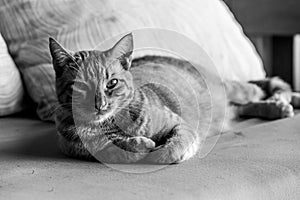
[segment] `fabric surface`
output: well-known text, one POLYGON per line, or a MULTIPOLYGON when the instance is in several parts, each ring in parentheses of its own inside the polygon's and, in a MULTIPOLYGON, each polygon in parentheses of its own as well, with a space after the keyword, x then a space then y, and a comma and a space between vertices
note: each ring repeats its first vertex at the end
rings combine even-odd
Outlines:
POLYGON ((55 137, 56 132, 53 124, 41 122, 37 120, 20 118, 4 118, 0 120, 0 187, 1 199, 71 199, 75 200, 104 199, 128 199, 132 200, 155 199, 175 199, 244 200, 300 200, 300 194, 300 115, 293 118, 275 121, 253 126, 253 121, 249 122, 251 127, 244 124, 244 128, 239 128, 221 136, 213 150, 202 160, 198 156, 182 164, 174 165, 149 173, 126 173, 115 169, 139 170, 154 167, 150 165, 114 165, 109 167, 96 163, 77 160, 64 157, 58 150, 55 137))
POLYGON ((20 74, 16 66, 8 52, 8 51, 7 47, 0 33, 0 116, 3 116, 15 113, 21 110, 22 108, 22 104, 24 93, 21 79, 20 74))
MULTIPOLYGON (((0 0, 1 4, 0 15, 0 30, 8 45, 11 53, 17 65, 23 74, 26 85, 30 95, 39 105, 38 113, 43 120, 51 119, 51 114, 48 108, 52 108, 55 103, 52 96, 55 96, 54 89, 50 89, 48 84, 54 82, 48 45, 48 36, 54 37, 67 48, 75 51, 81 49, 93 49, 100 43, 112 37, 137 29, 148 27, 158 28, 171 30, 184 35, 204 48, 204 49, 212 59, 223 78, 239 80, 259 79, 265 76, 261 61, 253 46, 243 33, 241 28, 223 2, 219 0, 198 0, 194 1, 186 0, 181 1, 165 0, 129 0, 125 2, 121 0, 53 0, 49 1, 27 0, 0 0), (38 73, 32 74, 33 70, 28 68, 35 68, 38 73)), ((141 46, 151 38, 153 42, 161 44, 166 40, 151 34, 137 39, 135 47, 141 46)), ((139 51, 134 54, 138 57, 151 52, 139 51)), ((175 41, 171 43, 184 46, 185 41, 175 41)))

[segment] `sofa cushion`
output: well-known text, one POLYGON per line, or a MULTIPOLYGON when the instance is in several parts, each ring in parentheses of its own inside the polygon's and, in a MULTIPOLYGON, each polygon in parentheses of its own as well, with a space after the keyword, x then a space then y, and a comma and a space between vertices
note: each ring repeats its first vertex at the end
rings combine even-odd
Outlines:
POLYGON ((21 110, 22 108, 23 99, 24 93, 22 82, 19 71, 16 66, 8 52, 8 50, 6 44, 0 33, 0 90, 0 116, 3 116, 15 113, 21 110))
MULTIPOLYGON (((27 0, 0 0, 2 6, 0 12, 0 29, 18 66, 23 74, 26 86, 31 96, 39 105, 39 116, 46 120, 52 118, 50 108, 56 105, 54 89, 49 90, 49 83, 53 83, 53 68, 44 66, 51 65, 51 61, 48 46, 48 36, 54 37, 67 48, 72 50, 87 49, 93 49, 100 43, 114 36, 137 29, 148 27, 171 30, 187 36, 196 43, 203 47, 217 67, 222 77, 238 80, 260 79, 265 76, 261 61, 253 46, 247 38, 229 10, 221 0, 198 0, 194 1, 186 0, 179 1, 163 0, 129 0, 125 2, 121 0, 106 1, 102 0, 92 0, 88 1, 82 0, 53 0, 49 1, 27 0), (42 73, 31 73, 35 70, 42 73), (36 91, 41 91, 38 95, 36 91)), ((148 36, 142 39, 136 42, 148 41, 148 36)), ((145 54, 140 51, 136 53, 137 57, 145 54)), ((153 37, 160 43, 164 43, 162 39, 153 37)), ((171 41, 178 44, 184 43, 184 41, 171 41)))

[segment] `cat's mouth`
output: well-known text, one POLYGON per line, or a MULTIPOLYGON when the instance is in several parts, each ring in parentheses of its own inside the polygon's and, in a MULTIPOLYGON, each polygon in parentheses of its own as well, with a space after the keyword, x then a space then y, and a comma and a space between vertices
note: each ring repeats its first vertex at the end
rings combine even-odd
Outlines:
POLYGON ((107 113, 110 109, 110 107, 109 103, 105 103, 104 105, 100 105, 100 106, 96 104, 94 110, 95 108, 95 114, 98 115, 103 115, 107 113))
POLYGON ((104 121, 112 115, 112 112, 110 108, 108 107, 105 109, 95 109, 97 108, 91 109, 81 108, 77 108, 73 110, 73 114, 78 122, 91 123, 99 123, 104 121))
POLYGON ((112 111, 108 110, 100 110, 102 111, 98 111, 95 115, 95 119, 94 117, 93 123, 100 123, 104 121, 110 117, 112 116, 112 111))
POLYGON ((109 110, 104 110, 100 109, 102 110, 96 110, 96 115, 105 115, 108 111, 109 110))
POLYGON ((107 103, 105 106, 101 108, 95 107, 95 112, 96 116, 100 115, 104 115, 109 112, 110 108, 110 107, 107 103))

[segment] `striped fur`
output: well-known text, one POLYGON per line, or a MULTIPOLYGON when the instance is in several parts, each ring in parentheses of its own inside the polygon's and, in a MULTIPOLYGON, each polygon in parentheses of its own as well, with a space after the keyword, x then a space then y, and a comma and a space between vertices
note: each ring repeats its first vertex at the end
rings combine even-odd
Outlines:
POLYGON ((131 65, 131 56, 133 49, 133 36, 129 34, 120 39, 115 46, 105 52, 95 51, 82 51, 74 53, 66 50, 54 40, 50 38, 50 51, 53 58, 53 63, 56 74, 56 88, 58 101, 60 106, 56 111, 56 123, 59 136, 60 147, 65 154, 75 157, 90 158, 94 157, 103 162, 116 163, 147 162, 159 164, 178 163, 191 158, 195 155, 203 142, 209 136, 218 133, 228 118, 236 113, 225 114, 226 109, 238 105, 237 111, 242 115, 248 115, 244 111, 247 107, 260 104, 261 100, 267 98, 268 94, 290 92, 285 83, 279 79, 271 79, 249 83, 230 81, 222 82, 213 75, 206 71, 200 66, 191 64, 174 58, 150 56, 134 60, 131 65), (108 87, 112 80, 117 80, 117 84, 112 88, 108 87), (260 84, 264 82, 270 83, 267 89, 260 84), (224 87, 228 98, 221 95, 224 87))
MULTIPOLYGON (((183 0, 179 1, 169 0, 127 0, 125 4, 123 0, 0 0, 0 26, 1 34, 5 40, 12 58, 21 72, 24 83, 29 95, 37 105, 38 116, 42 119, 53 121, 52 108, 56 104, 54 83, 55 79, 50 56, 47 48, 49 35, 55 37, 66 47, 73 50, 90 49, 103 49, 111 46, 110 37, 117 39, 117 35, 134 30, 134 36, 139 37, 146 37, 136 41, 136 46, 140 48, 147 47, 157 47, 176 52, 188 52, 183 44, 187 40, 199 45, 207 52, 223 77, 237 80, 262 79, 265 75, 261 61, 253 46, 243 33, 241 26, 237 23, 224 2, 219 0, 183 0), (145 27, 153 27, 149 29, 142 29, 145 27)), ((156 51, 148 48, 134 52, 135 58, 146 55, 174 55, 163 51, 156 51)), ((20 100, 22 91, 20 81, 14 86, 16 99, 20 100)), ((196 61, 199 57, 199 51, 194 53, 187 53, 196 61)), ((8 98, 10 103, 20 103, 12 99, 8 98)), ((19 79, 16 72, 14 78, 19 79)), ((11 97, 12 92, 8 95, 11 97)))

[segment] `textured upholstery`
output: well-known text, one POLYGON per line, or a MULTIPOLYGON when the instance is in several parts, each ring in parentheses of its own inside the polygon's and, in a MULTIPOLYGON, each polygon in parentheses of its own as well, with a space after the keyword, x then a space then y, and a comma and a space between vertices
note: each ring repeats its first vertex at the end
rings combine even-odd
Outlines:
POLYGON ((0 116, 2 116, 12 114, 21 110, 22 108, 23 97, 24 93, 21 79, 20 74, 15 64, 10 56, 6 45, 0 33, 0 116))
MULTIPOLYGON (((39 115, 43 120, 51 119, 51 109, 55 104, 55 94, 54 85, 48 85, 54 82, 54 78, 48 46, 48 37, 53 36, 66 47, 71 50, 88 49, 93 49, 101 42, 117 35, 136 29, 147 27, 161 28, 175 31, 186 36, 203 47, 217 67, 221 75, 225 78, 244 80, 263 78, 265 74, 263 70, 261 61, 250 42, 244 35, 240 26, 235 20, 229 10, 221 0, 197 0, 193 1, 187 0, 178 1, 168 0, 130 0, 126 1, 120 0, 53 0, 49 1, 27 0, 0 0, 1 5, 0 14, 0 30, 8 45, 9 49, 24 77, 25 83, 30 95, 39 105, 39 115), (37 96, 35 91, 40 91, 37 96)), ((154 37, 158 43, 165 43, 164 38, 154 37)), ((137 41, 136 47, 139 42, 147 41, 151 36, 146 36, 141 40, 137 41)), ((178 44, 184 43, 184 41, 171 41, 178 44)))

